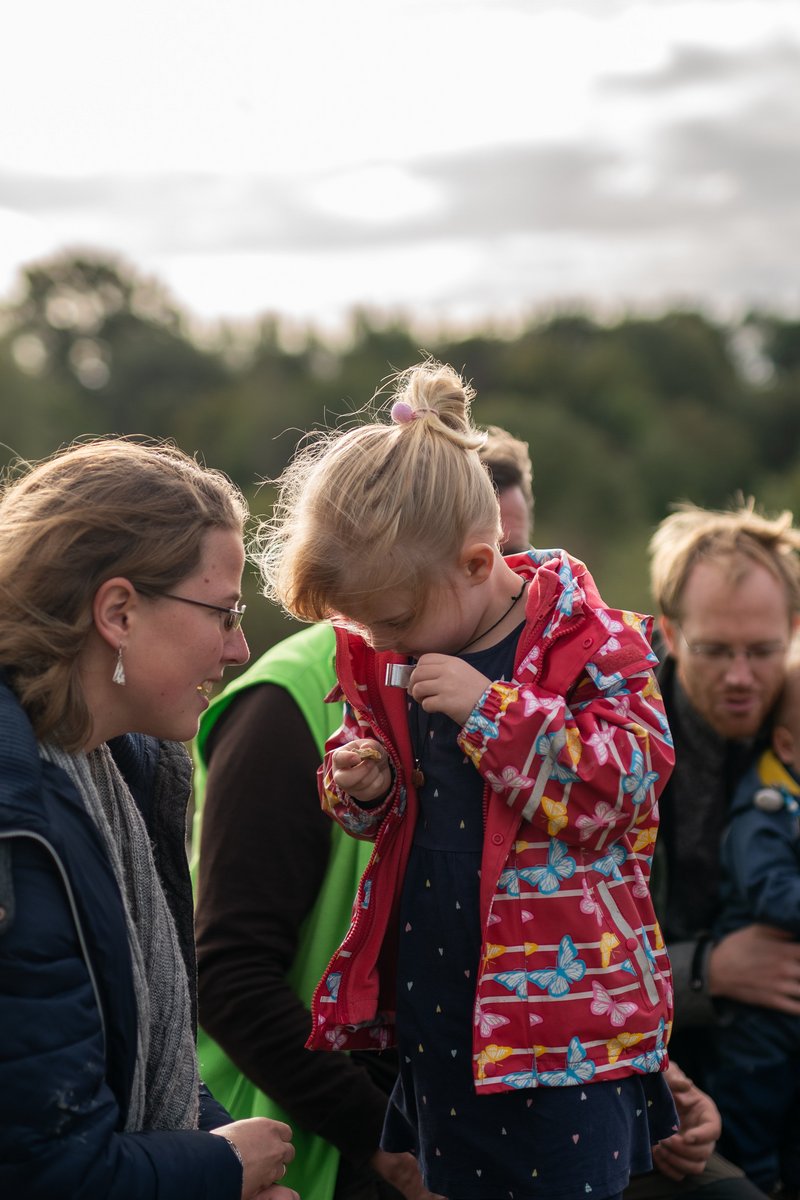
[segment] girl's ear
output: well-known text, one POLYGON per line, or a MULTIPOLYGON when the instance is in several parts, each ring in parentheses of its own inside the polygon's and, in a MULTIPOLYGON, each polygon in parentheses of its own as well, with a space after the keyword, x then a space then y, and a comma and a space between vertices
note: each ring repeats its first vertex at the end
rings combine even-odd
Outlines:
POLYGON ((490 576, 494 566, 495 556, 495 548, 487 543, 470 543, 465 548, 461 558, 461 565, 465 572, 471 585, 485 582, 490 576))
POLYGON ((98 633, 115 651, 126 643, 129 635, 131 616, 137 604, 137 593, 130 581, 123 577, 114 577, 101 584, 94 596, 92 607, 94 626, 98 633))

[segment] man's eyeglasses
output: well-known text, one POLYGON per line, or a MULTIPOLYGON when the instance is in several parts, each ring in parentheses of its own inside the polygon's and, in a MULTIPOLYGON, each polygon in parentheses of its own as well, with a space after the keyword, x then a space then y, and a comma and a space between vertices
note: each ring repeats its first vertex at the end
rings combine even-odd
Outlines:
POLYGON ((689 642, 681 628, 677 626, 681 637, 690 655, 712 666, 722 668, 735 661, 742 654, 752 667, 769 665, 786 654, 788 645, 782 640, 754 643, 740 647, 735 647, 725 643, 707 642, 689 642))
POLYGON ((149 589, 136 587, 144 595, 156 596, 175 600, 192 605, 207 608, 225 614, 225 618, 222 623, 225 632, 234 632, 240 629, 247 606, 243 604, 238 607, 228 608, 162 591, 153 591, 149 589))

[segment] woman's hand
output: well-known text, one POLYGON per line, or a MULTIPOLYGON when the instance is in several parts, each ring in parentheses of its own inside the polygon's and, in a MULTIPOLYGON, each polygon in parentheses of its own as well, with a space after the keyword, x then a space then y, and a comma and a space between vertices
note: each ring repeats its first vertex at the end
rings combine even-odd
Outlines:
POLYGON ((260 1117, 237 1121, 210 1131, 216 1135, 222 1136, 234 1144, 241 1155, 243 1166, 242 1200, 253 1200, 257 1197, 269 1196, 269 1200, 288 1200, 293 1193, 288 1189, 273 1189, 273 1185, 280 1182, 286 1172, 286 1166, 295 1158, 295 1149, 291 1143, 292 1131, 288 1124, 276 1120, 260 1117))
POLYGON ((393 776, 391 766, 385 749, 375 739, 361 739, 334 750, 331 757, 331 770, 334 782, 338 788, 358 801, 366 804, 386 796, 391 789, 393 776))

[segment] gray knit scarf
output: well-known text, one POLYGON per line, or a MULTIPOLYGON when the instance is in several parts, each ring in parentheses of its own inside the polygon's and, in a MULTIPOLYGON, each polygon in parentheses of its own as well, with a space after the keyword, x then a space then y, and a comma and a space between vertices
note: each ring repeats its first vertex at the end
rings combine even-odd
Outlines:
POLYGON ((60 766, 74 783, 102 837, 123 900, 133 972, 138 1021, 137 1052, 126 1131, 196 1129, 198 1118, 198 1069, 193 1035, 189 988, 175 928, 157 871, 143 818, 105 743, 89 754, 68 754, 56 745, 40 745, 40 756, 60 766))

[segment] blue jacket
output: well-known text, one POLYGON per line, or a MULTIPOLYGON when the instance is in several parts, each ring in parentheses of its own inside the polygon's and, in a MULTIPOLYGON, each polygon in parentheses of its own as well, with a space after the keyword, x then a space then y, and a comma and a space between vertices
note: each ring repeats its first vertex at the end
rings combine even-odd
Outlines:
MULTIPOLYGON (((0 1195, 5 1200, 183 1200, 240 1200, 241 1168, 226 1141, 203 1132, 231 1119, 204 1088, 200 1098, 200 1131, 124 1133, 135 1056, 137 1019, 122 899, 100 837, 72 783, 61 769, 40 759, 32 727, 0 671, 0 1195)), ((194 993, 190 892, 183 837, 188 778, 183 747, 133 735, 117 739, 111 748, 147 821, 169 904, 175 916, 194 993)))
POLYGON ((800 936, 800 785, 771 751, 767 749, 739 786, 731 808, 730 821, 722 845, 722 911, 714 934, 719 937, 745 925, 756 922, 772 925, 800 936))

